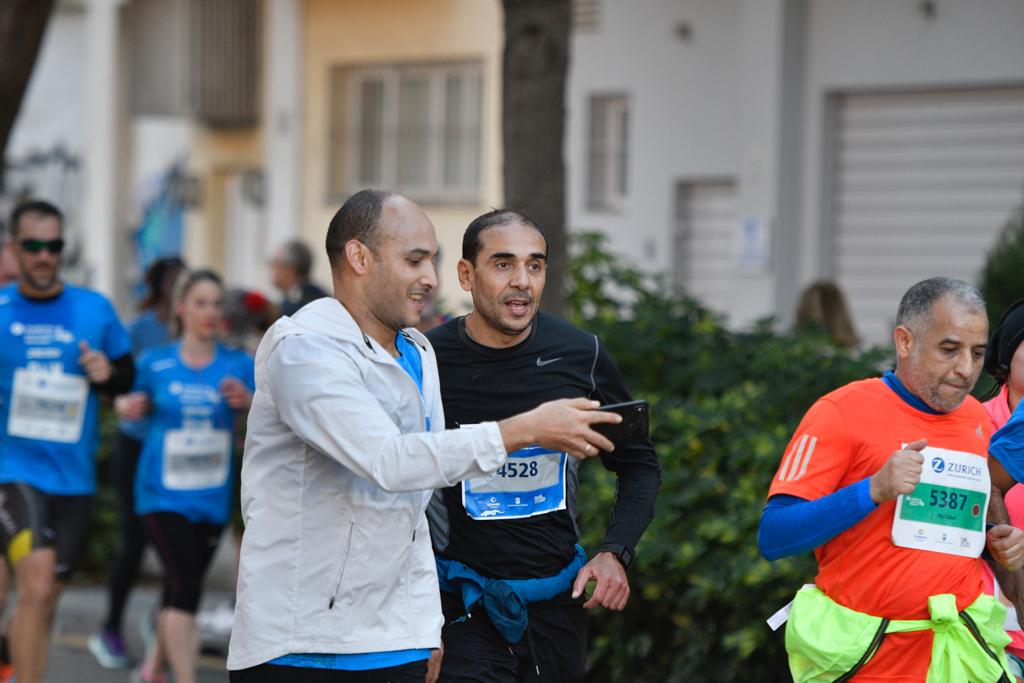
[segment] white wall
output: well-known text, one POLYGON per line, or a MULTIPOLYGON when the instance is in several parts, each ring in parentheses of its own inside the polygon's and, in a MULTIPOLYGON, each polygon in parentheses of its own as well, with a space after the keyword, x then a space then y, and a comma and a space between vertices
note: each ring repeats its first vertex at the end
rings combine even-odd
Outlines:
POLYGON ((78 10, 54 11, 47 28, 36 64, 9 140, 5 156, 10 160, 17 160, 34 152, 49 151, 58 145, 75 154, 81 154, 85 136, 86 63, 83 57, 86 51, 85 12, 78 10))
POLYGON ((830 275, 834 260, 828 216, 826 175, 828 156, 821 143, 827 139, 828 94, 849 91, 876 91, 978 87, 996 84, 1024 84, 1024 4, 1018 0, 945 0, 936 3, 937 11, 933 19, 921 15, 918 2, 883 0, 810 0, 808 14, 807 80, 805 108, 806 136, 804 167, 803 214, 806 218, 801 229, 801 275, 803 282, 830 275))
POLYGON ((574 37, 569 94, 569 126, 567 163, 570 170, 569 221, 572 229, 600 229, 611 237, 614 249, 648 269, 673 270, 673 232, 676 224, 675 195, 678 184, 727 179, 737 185, 737 231, 741 220, 753 220, 762 227, 769 245, 769 256, 763 265, 741 269, 732 258, 728 266, 736 271, 732 284, 715 299, 729 302, 725 311, 733 324, 743 325, 775 309, 775 256, 770 254, 786 190, 779 184, 780 170, 791 162, 783 156, 781 131, 789 111, 786 60, 791 1, 785 0, 687 0, 641 3, 609 0, 601 4, 601 28, 596 34, 579 33, 574 37), (630 96, 629 165, 629 193, 621 213, 595 213, 586 209, 586 147, 590 95, 620 91, 630 96))
POLYGON ((568 122, 565 158, 569 174, 567 193, 567 222, 571 229, 599 230, 609 235, 614 250, 648 269, 663 270, 671 268, 675 189, 678 180, 734 177, 738 169, 739 152, 735 135, 740 94, 737 87, 737 1, 691 2, 644 2, 640 12, 636 2, 602 1, 599 32, 573 34, 567 102, 568 122), (629 193, 620 213, 592 212, 586 206, 587 141, 590 95, 621 92, 629 97, 629 193), (691 40, 681 40, 674 29, 684 21, 694 29, 691 40))
POLYGON ((827 195, 826 119, 829 96, 841 92, 975 87, 1024 83, 1024 3, 1019 0, 938 0, 934 17, 926 17, 915 0, 602 0, 599 31, 574 35, 570 68, 566 162, 569 173, 568 218, 571 229, 599 229, 608 234, 616 251, 651 270, 670 270, 675 220, 673 202, 676 183, 726 177, 738 182, 737 215, 755 215, 769 224, 774 247, 770 264, 762 273, 738 274, 728 314, 732 323, 742 325, 759 315, 774 314, 788 324, 799 288, 815 278, 831 276, 833 250, 823 197, 827 195), (586 206, 586 146, 590 94, 625 93, 630 97, 629 193, 621 213, 590 212, 586 206), (681 40, 676 29, 685 22, 691 37, 681 40))

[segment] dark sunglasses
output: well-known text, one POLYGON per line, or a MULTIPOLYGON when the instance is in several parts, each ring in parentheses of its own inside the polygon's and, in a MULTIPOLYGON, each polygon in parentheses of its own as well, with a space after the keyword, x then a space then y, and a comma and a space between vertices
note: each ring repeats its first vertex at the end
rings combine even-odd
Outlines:
POLYGON ((22 249, 30 253, 35 254, 39 253, 45 249, 52 254, 60 254, 65 246, 64 240, 59 238, 52 240, 25 239, 20 241, 20 245, 22 249))

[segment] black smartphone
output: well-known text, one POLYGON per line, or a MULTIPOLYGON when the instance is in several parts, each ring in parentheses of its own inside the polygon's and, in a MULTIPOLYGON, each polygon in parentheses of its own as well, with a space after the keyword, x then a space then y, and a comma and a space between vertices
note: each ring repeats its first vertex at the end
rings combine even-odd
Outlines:
POLYGON ((624 443, 649 438, 649 404, 644 399, 626 402, 601 406, 598 410, 618 413, 623 419, 621 423, 615 424, 604 423, 592 425, 592 429, 609 439, 617 447, 624 443))

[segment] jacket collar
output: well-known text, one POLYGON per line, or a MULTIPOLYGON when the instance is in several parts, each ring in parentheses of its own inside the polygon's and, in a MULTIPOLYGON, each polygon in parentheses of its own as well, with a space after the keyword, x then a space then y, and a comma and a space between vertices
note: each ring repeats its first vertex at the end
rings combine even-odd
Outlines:
MULTIPOLYGON (((346 308, 334 297, 325 297, 309 303, 294 315, 280 319, 271 329, 275 339, 275 343, 285 336, 306 332, 323 335, 343 343, 350 344, 366 357, 382 361, 390 360, 391 356, 381 345, 362 331, 346 308)), ((426 337, 415 328, 406 328, 401 332, 425 351, 429 347, 426 337)))

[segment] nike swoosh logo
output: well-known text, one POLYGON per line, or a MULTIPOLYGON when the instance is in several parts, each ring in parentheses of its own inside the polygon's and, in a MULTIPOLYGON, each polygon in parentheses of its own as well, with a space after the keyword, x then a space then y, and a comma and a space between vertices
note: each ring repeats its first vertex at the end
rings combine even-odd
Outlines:
POLYGON ((543 360, 542 357, 537 357, 536 364, 539 368, 556 362, 562 359, 562 357, 553 358, 551 359, 543 360))

